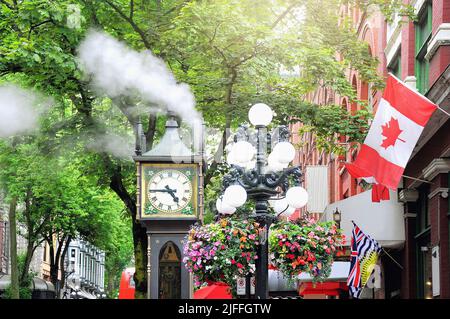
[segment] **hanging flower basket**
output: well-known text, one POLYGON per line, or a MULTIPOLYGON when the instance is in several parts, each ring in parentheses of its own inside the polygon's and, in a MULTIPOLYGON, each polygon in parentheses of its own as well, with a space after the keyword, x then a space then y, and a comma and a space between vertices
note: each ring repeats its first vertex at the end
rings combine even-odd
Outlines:
POLYGON ((304 219, 300 219, 295 222, 280 222, 272 226, 269 238, 269 249, 270 253, 269 260, 271 266, 282 272, 287 278, 294 279, 302 272, 307 272, 313 279, 313 281, 322 281, 329 276, 334 255, 338 248, 344 244, 345 240, 341 230, 336 227, 332 222, 320 223, 316 223, 304 219))
MULTIPOLYGON (((231 217, 222 219, 217 222, 205 225, 193 225, 184 242, 184 257, 183 261, 188 270, 194 275, 195 284, 197 288, 214 283, 221 282, 230 286, 232 295, 236 296, 236 281, 238 277, 242 277, 255 272, 255 261, 258 257, 256 253, 259 244, 258 223, 250 220, 243 220, 231 217)), ((341 231, 332 223, 316 223, 302 219, 295 222, 284 222, 280 221, 273 225, 269 234, 269 269, 275 269, 280 271, 288 278, 295 280, 298 275, 303 272, 309 273, 315 281, 321 281, 329 276, 334 254, 344 243, 344 237, 341 231)))
POLYGON ((254 273, 256 256, 256 247, 259 243, 258 228, 259 224, 255 222, 244 220, 237 220, 230 218, 224 218, 215 223, 204 225, 193 225, 184 242, 184 257, 183 261, 188 269, 194 276, 196 286, 199 287, 204 283, 219 282, 223 282, 234 288, 238 277, 242 277, 248 274, 254 273))

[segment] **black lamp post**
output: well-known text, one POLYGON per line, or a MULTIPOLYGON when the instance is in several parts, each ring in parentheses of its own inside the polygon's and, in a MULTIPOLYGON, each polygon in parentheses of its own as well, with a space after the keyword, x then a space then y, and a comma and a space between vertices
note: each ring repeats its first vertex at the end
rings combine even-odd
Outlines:
MULTIPOLYGON (((233 213, 236 207, 240 206, 249 198, 255 202, 255 212, 252 216, 259 224, 259 232, 260 243, 257 247, 258 258, 255 263, 256 271, 256 298, 263 299, 268 299, 268 264, 269 260, 268 247, 268 230, 276 218, 274 214, 269 212, 269 200, 287 200, 292 207, 298 208, 307 203, 301 195, 308 196, 303 188, 299 187, 302 175, 299 167, 287 167, 295 155, 295 150, 288 140, 290 134, 287 126, 281 126, 273 135, 278 135, 278 143, 268 157, 266 151, 271 142, 273 136, 267 132, 267 125, 271 122, 272 112, 266 104, 256 104, 250 110, 249 115, 250 121, 256 126, 256 132, 251 132, 247 126, 241 126, 234 138, 235 157, 228 155, 228 162, 232 161, 230 172, 223 179, 224 195, 218 201, 218 212, 233 213), (256 148, 256 154, 252 154, 252 143, 256 148), (289 189, 290 179, 296 187, 289 189), (251 159, 256 155, 256 162, 252 166, 251 159), (271 112, 269 116, 267 111, 271 112)), ((281 211, 288 208, 287 204, 281 211)))

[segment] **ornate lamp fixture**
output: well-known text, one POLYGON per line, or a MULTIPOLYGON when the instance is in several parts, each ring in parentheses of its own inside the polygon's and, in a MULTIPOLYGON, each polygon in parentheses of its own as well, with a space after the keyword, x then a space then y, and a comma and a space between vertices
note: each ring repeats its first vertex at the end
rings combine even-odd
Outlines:
POLYGON ((268 250, 267 237, 269 228, 278 215, 290 215, 297 209, 305 206, 308 200, 308 195, 305 189, 300 186, 302 174, 299 166, 288 167, 295 156, 295 148, 288 140, 290 136, 287 126, 280 126, 272 134, 267 132, 267 127, 272 121, 273 111, 265 104, 259 103, 252 106, 248 114, 250 122, 255 126, 256 131, 252 131, 247 125, 240 126, 234 138, 235 142, 227 157, 227 161, 231 166, 230 173, 223 178, 223 195, 217 199, 216 208, 220 214, 232 214, 249 199, 255 201, 255 212, 254 216, 261 226, 259 233, 261 238, 257 253, 259 257, 256 261, 256 296, 261 299, 268 299, 268 250), (267 151, 274 138, 277 142, 267 157, 267 151), (272 206, 277 216, 268 212, 269 204, 272 206))

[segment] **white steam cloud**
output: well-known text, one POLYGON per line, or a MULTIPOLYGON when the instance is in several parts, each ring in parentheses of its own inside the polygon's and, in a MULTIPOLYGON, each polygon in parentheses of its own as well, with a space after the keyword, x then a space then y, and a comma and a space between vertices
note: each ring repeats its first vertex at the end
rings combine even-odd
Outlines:
MULTIPOLYGON (((120 96, 129 96, 139 94, 142 99, 156 105, 166 108, 181 117, 183 121, 189 124, 194 129, 194 136, 200 137, 201 127, 201 117, 195 108, 195 99, 188 85, 183 83, 178 83, 163 61, 148 51, 138 52, 133 50, 110 36, 100 32, 91 30, 79 48, 79 57, 82 67, 87 74, 91 76, 94 87, 113 98, 120 96)), ((194 147, 198 150, 198 141, 194 141, 194 147)))
POLYGON ((94 134, 93 138, 86 142, 86 147, 91 150, 96 151, 100 151, 108 153, 120 159, 132 161, 132 155, 134 152, 134 139, 128 136, 123 136, 112 133, 107 133, 105 134, 94 134))
POLYGON ((42 104, 42 97, 37 96, 36 94, 13 85, 4 85, 0 87, 0 138, 4 138, 19 135, 32 133, 39 128, 39 117, 49 106, 48 101, 42 104))

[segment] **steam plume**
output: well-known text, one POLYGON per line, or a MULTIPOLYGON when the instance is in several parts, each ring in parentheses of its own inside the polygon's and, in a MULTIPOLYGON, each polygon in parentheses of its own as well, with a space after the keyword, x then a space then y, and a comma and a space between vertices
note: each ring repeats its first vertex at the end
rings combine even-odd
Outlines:
POLYGON ((39 116, 50 106, 46 103, 42 104, 39 96, 29 91, 25 90, 13 85, 4 85, 0 87, 0 138, 9 137, 16 135, 31 133, 39 128, 39 116))
MULTIPOLYGON (((79 57, 82 67, 87 74, 91 76, 94 87, 106 94, 111 98, 139 94, 142 99, 168 109, 179 116, 194 129, 194 135, 199 136, 201 131, 201 116, 195 109, 195 99, 188 85, 183 83, 178 83, 163 61, 148 51, 138 52, 133 50, 110 36, 100 32, 91 30, 78 49, 79 57)), ((194 145, 198 144, 197 140, 194 145)))

